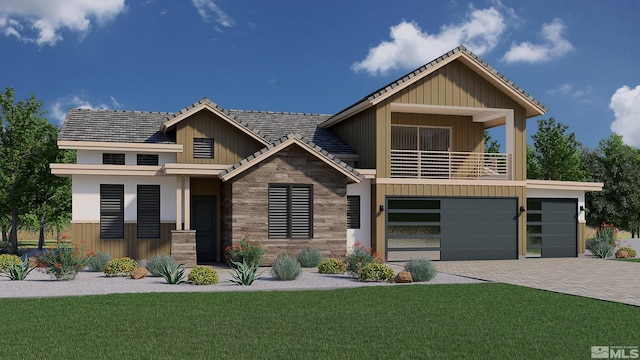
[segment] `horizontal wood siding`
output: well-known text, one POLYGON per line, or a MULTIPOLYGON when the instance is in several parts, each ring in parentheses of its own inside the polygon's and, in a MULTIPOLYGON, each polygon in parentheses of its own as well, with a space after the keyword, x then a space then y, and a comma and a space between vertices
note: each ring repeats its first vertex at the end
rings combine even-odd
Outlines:
POLYGON ((133 223, 125 223, 125 239, 100 239, 100 223, 73 223, 71 226, 71 237, 72 241, 75 246, 82 246, 85 250, 97 252, 98 251, 105 251, 110 253, 114 258, 127 256, 137 260, 142 259, 150 259, 152 256, 160 254, 170 254, 171 235, 171 231, 175 229, 175 223, 161 223, 161 237, 158 239, 137 239, 137 224, 133 223))
POLYGON ((391 125, 407 125, 426 126, 447 127, 451 128, 451 151, 484 152, 484 128, 482 123, 473 122, 471 117, 463 116, 440 115, 405 113, 391 113, 391 125))
POLYGON ((356 167, 366 169, 374 169, 376 165, 375 159, 376 153, 376 144, 374 140, 376 137, 376 128, 375 109, 370 108, 339 123, 331 128, 335 133, 343 139, 359 153, 360 158, 356 167))
MULTIPOLYGON (((374 194, 375 204, 374 209, 375 213, 372 232, 375 236, 372 235, 372 246, 375 251, 381 254, 384 253, 385 245, 385 213, 378 211, 380 205, 385 205, 385 200, 387 196, 414 196, 437 197, 518 197, 518 206, 526 204, 526 187, 522 186, 511 186, 507 185, 501 186, 475 185, 471 184, 467 185, 427 184, 379 184, 374 186, 374 194)), ((526 255, 526 219, 524 215, 520 215, 518 223, 518 249, 520 255, 526 255)))
POLYGON ((234 164, 254 153, 264 147, 263 145, 248 135, 211 112, 206 110, 202 110, 188 118, 181 121, 176 125, 176 142, 183 145, 183 152, 177 154, 177 163, 183 163, 206 164, 234 164), (194 159, 193 154, 193 138, 214 138, 214 159, 204 159, 202 158, 194 159))

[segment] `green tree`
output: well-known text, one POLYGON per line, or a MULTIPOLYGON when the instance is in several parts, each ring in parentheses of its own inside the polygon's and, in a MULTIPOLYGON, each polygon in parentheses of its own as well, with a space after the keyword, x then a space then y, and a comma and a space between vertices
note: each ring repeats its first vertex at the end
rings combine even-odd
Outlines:
POLYGON ((587 193, 587 224, 591 226, 598 226, 604 223, 612 223, 620 229, 637 233, 640 228, 640 151, 623 143, 621 135, 613 134, 608 138, 600 141, 598 148, 592 151, 583 151, 582 156, 584 164, 589 164, 594 181, 604 182, 604 188, 602 192, 587 193))
POLYGON ((493 139, 489 132, 485 130, 484 135, 484 152, 487 153, 500 153, 500 146, 499 142, 493 139))
POLYGON ((19 228, 19 217, 21 213, 27 213, 34 208, 33 204, 35 197, 42 184, 36 184, 32 177, 37 171, 50 148, 50 139, 55 133, 55 128, 43 117, 44 113, 41 109, 42 103, 36 99, 33 94, 27 99, 16 102, 14 89, 8 86, 4 93, 0 93, 0 197, 0 222, 4 219, 9 219, 11 232, 10 241, 17 247, 17 232, 19 228))
POLYGON ((527 177, 531 179, 542 179, 566 181, 584 181, 586 177, 581 161, 580 155, 581 143, 576 140, 574 132, 567 134, 568 126, 557 121, 553 118, 546 120, 538 120, 538 131, 532 136, 533 142, 533 147, 527 147, 527 177))

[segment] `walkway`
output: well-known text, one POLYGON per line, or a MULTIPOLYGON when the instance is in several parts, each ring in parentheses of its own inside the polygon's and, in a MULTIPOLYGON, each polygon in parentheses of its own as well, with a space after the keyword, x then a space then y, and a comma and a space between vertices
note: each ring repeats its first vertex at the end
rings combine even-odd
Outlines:
POLYGON ((557 292, 623 303, 640 306, 640 263, 590 258, 558 258, 554 259, 495 260, 485 261, 443 261, 437 263, 437 270, 441 272, 485 280, 523 286, 557 292))

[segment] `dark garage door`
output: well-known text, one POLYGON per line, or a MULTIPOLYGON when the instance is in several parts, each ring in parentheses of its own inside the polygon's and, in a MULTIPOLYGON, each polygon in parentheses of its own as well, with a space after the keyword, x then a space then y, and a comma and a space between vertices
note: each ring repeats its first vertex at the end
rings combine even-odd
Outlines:
POLYGON ((387 197, 387 225, 387 256, 390 261, 403 261, 419 255, 444 260, 517 259, 517 198, 457 198, 387 197))
POLYGON ((545 199, 529 198, 527 201, 527 257, 542 257, 546 258, 561 257, 577 257, 577 199, 545 199))

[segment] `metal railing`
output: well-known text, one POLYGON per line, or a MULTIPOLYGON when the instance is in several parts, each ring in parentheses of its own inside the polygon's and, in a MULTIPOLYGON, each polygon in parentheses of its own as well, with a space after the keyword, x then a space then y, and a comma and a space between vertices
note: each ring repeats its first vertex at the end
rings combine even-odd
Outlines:
POLYGON ((486 180, 512 180, 510 154, 436 151, 398 150, 391 150, 391 177, 400 178, 440 179, 475 180, 488 179, 486 180))

